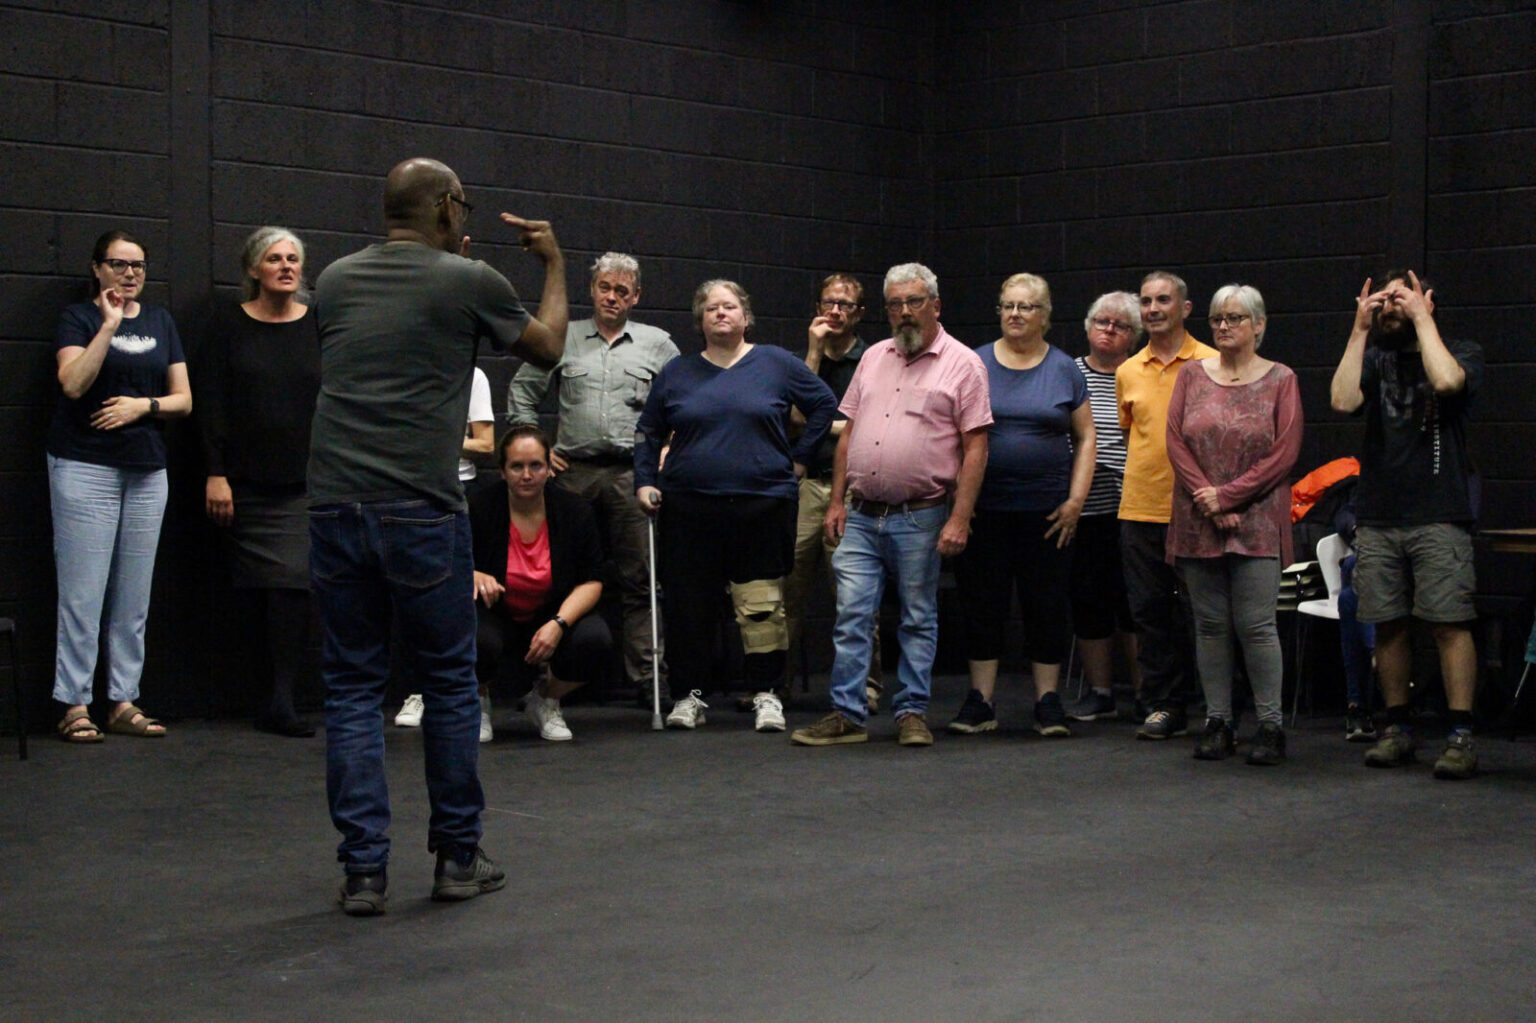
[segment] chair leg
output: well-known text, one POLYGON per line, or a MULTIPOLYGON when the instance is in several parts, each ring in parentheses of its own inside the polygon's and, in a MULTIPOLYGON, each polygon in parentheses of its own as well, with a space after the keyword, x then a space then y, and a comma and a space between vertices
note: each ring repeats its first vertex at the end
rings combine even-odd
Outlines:
POLYGON ((28 760, 25 704, 15 632, 14 621, 6 620, 6 634, 9 646, 10 664, 12 678, 18 742, 19 760, 28 760))
POLYGON ((1306 615, 1297 612, 1294 638, 1294 654, 1293 659, 1295 674, 1291 720, 1291 729, 1295 728, 1298 714, 1302 687, 1304 683, 1303 666, 1303 658, 1305 647, 1306 615))

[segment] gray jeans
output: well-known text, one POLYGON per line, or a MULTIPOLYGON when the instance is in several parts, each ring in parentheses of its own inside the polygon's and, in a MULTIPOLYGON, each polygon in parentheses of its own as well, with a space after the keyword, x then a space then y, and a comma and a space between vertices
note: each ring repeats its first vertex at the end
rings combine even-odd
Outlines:
POLYGON ((1209 716, 1232 723, 1233 637, 1240 643, 1260 723, 1282 724, 1283 660, 1276 627, 1276 608, 1281 568, 1278 559, 1228 554, 1218 558, 1177 558, 1177 564, 1190 597, 1195 634, 1196 656, 1209 716))

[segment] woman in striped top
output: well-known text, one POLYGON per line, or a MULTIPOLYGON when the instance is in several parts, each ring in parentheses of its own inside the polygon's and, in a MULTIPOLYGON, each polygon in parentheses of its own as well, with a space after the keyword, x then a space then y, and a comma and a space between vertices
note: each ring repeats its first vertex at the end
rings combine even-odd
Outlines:
POLYGON ((1096 456, 1092 485, 1077 526, 1070 587, 1074 628, 1085 679, 1092 690, 1068 711, 1069 718, 1082 721, 1116 717, 1117 710, 1112 690, 1113 646, 1117 635, 1132 675, 1133 688, 1139 691, 1140 681, 1119 547, 1118 511, 1126 458, 1125 434, 1119 426, 1114 373, 1134 348, 1142 333, 1138 295, 1113 291, 1100 296, 1091 304, 1084 322, 1089 353, 1074 360, 1086 379, 1096 434, 1096 456))

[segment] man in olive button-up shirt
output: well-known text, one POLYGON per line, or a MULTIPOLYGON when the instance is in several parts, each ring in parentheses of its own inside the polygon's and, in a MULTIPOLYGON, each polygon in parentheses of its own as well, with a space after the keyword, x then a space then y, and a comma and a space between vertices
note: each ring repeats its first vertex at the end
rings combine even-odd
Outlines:
POLYGON ((594 262, 590 287, 594 317, 569 323, 563 360, 547 372, 525 362, 512 379, 507 397, 511 424, 538 423, 538 406, 552 385, 557 383, 559 426, 551 461, 556 485, 587 500, 605 529, 609 557, 614 565, 623 614, 625 672, 645 706, 650 705, 652 651, 648 583, 646 524, 633 499, 633 452, 636 424, 656 373, 679 352, 666 331, 629 320, 629 312, 640 298, 640 267, 632 256, 608 251, 594 262))

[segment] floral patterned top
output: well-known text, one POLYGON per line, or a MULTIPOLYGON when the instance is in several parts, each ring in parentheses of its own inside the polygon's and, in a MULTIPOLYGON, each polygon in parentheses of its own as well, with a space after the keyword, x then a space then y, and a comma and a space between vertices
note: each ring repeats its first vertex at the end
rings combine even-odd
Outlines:
POLYGON ((1252 557, 1279 557, 1283 567, 1293 559, 1288 489, 1284 484, 1299 455, 1303 426, 1297 377, 1288 367, 1275 362, 1263 376, 1250 383, 1227 386, 1215 382, 1198 362, 1179 375, 1171 398, 1167 430, 1167 448, 1175 477, 1173 508, 1167 543, 1168 561, 1177 557, 1214 558, 1229 553, 1252 557), (1216 486, 1221 510, 1239 514, 1237 528, 1221 529, 1194 506, 1193 492, 1207 486, 1216 486))

